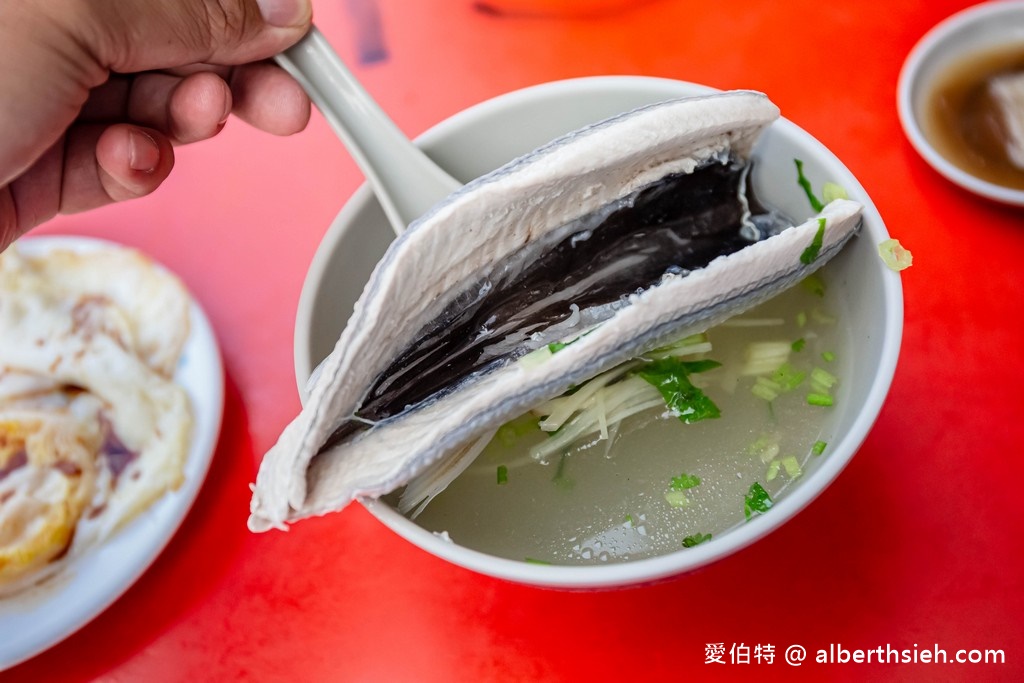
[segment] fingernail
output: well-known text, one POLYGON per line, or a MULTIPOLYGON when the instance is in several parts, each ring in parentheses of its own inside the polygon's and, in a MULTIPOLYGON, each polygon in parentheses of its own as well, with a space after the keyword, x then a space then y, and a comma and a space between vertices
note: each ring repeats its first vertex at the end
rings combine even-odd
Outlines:
POLYGON ((302 24, 310 14, 309 0, 256 0, 263 18, 268 25, 279 27, 290 27, 302 24))
POLYGON ((128 152, 129 167, 133 170, 148 173, 154 172, 159 161, 160 155, 160 150, 155 140, 142 130, 133 128, 129 131, 128 152))
POLYGON ((218 126, 222 126, 225 125, 231 113, 232 109, 232 102, 229 98, 225 103, 225 107, 221 117, 219 118, 218 126))

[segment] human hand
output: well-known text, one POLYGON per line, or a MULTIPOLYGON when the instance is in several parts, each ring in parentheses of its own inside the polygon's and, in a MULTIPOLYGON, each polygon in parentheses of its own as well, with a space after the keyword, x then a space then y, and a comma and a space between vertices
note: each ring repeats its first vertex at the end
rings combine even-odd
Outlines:
POLYGON ((303 130, 309 118, 310 102, 296 82, 266 59, 302 38, 312 22, 310 0, 121 0, 112 3, 89 0, 0 0, 0 95, 0 250, 31 228, 61 213, 72 213, 151 193, 168 176, 173 165, 173 146, 210 138, 219 132, 231 112, 263 131, 285 135, 303 130))

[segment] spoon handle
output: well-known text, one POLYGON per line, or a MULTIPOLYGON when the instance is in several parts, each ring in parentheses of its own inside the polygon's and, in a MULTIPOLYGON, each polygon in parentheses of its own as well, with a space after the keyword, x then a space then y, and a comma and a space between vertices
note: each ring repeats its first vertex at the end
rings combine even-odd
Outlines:
POLYGON ((299 82, 345 145, 373 188, 396 234, 401 232, 437 202, 462 185, 438 166, 410 141, 366 92, 337 55, 315 25, 298 43, 275 58, 278 63, 299 82))

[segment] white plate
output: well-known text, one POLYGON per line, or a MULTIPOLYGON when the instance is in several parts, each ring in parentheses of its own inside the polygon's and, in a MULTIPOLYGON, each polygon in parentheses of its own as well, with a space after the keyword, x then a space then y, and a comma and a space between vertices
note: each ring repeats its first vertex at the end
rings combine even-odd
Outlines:
MULTIPOLYGON (((194 299, 191 308, 191 328, 174 379, 186 389, 192 404, 194 423, 193 438, 184 471, 185 481, 177 491, 166 494, 107 541, 71 561, 56 575, 42 585, 0 601, 0 670, 10 667, 56 644, 92 620, 124 593, 156 559, 179 527, 192 505, 205 478, 215 450, 220 430, 224 397, 223 370, 218 346, 208 319, 194 299)), ((23 240, 20 244, 27 254, 60 247, 84 251, 114 244, 96 239, 76 237, 40 237, 23 240)))

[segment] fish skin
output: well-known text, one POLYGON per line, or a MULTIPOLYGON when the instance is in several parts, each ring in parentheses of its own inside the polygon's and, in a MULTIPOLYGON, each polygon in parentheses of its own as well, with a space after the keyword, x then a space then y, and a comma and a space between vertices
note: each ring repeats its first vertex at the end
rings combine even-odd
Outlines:
MULTIPOLYGON (((341 421, 352 415, 371 383, 424 325, 434 319, 452 295, 512 251, 567 222, 645 186, 668 173, 687 172, 725 149, 747 158, 760 132, 778 117, 778 109, 761 93, 735 91, 648 106, 567 135, 465 186, 428 212, 395 241, 375 270, 334 350, 313 386, 305 408, 264 458, 255 484, 249 524, 254 531, 285 527, 286 522, 339 509, 358 496, 377 496, 400 485, 465 440, 504 419, 529 400, 553 397, 570 384, 626 358, 647 342, 684 329, 675 323, 624 343, 598 333, 588 335, 586 344, 574 344, 572 354, 554 356, 556 370, 585 352, 600 352, 556 381, 544 381, 467 418, 466 427, 413 440, 432 443, 431 448, 408 455, 408 431, 395 425, 411 426, 445 400, 386 420, 395 438, 381 437, 382 429, 372 429, 318 457, 320 447, 341 421), (373 466, 375 457, 388 464, 373 466)), ((860 206, 851 202, 836 208, 847 239, 859 221, 860 206)), ((825 262, 837 240, 828 229, 822 255, 806 272, 825 262)), ((803 225, 800 232, 817 230, 817 221, 803 225)), ((718 314, 695 315, 697 319, 716 320, 718 314)))
POLYGON ((861 204, 839 199, 823 211, 827 226, 822 251, 812 264, 801 264, 799 257, 818 229, 817 217, 738 252, 717 259, 705 268, 673 281, 647 290, 628 308, 535 368, 514 364, 495 371, 449 395, 397 416, 314 458, 309 469, 310 492, 306 501, 308 514, 323 514, 360 497, 376 498, 401 486, 446 454, 542 402, 560 395, 568 388, 665 343, 703 331, 766 300, 814 272, 837 253, 855 233, 861 222, 861 204), (674 303, 684 297, 694 303, 681 312, 674 303), (460 396, 471 391, 475 399, 466 402, 460 396))

